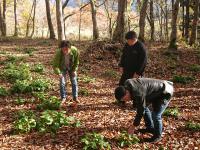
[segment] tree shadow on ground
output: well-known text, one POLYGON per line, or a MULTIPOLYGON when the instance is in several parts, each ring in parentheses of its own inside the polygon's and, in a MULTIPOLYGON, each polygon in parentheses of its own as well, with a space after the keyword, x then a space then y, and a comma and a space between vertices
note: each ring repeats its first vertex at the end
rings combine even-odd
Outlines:
POLYGON ((83 127, 79 128, 65 127, 60 130, 55 136, 51 136, 49 133, 45 134, 42 135, 38 133, 34 133, 30 134, 24 140, 24 144, 27 145, 32 145, 44 147, 47 145, 65 145, 68 147, 75 149, 81 149, 82 147, 81 142, 80 142, 82 137, 87 133, 93 133, 91 132, 101 133, 101 132, 106 130, 115 131, 122 131, 127 130, 127 128, 122 126, 117 126, 119 127, 113 126, 107 126, 105 127, 83 127))
POLYGON ((94 110, 92 111, 107 110, 115 110, 119 109, 124 110, 133 110, 133 107, 130 105, 121 105, 117 104, 114 102, 112 103, 103 103, 93 104, 89 104, 77 105, 79 106, 75 109, 74 110, 71 106, 67 106, 66 110, 67 110, 68 113, 73 113, 83 111, 90 111, 94 110))

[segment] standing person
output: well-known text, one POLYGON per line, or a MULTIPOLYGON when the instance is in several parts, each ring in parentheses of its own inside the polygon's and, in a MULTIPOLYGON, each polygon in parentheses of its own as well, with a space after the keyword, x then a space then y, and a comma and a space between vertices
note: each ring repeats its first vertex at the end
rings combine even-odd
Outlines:
POLYGON ((153 134, 153 136, 147 141, 151 142, 157 142, 162 139, 161 138, 162 133, 163 129, 162 120, 162 115, 164 111, 167 107, 173 94, 174 89, 173 88, 173 83, 169 81, 163 80, 144 78, 137 78, 133 79, 129 79, 125 82, 124 86, 120 86, 115 89, 115 97, 119 102, 122 101, 127 102, 131 100, 132 100, 136 107, 137 111, 133 124, 129 129, 129 133, 133 133, 134 129, 134 125, 138 127, 143 116, 144 118, 146 129, 142 129, 139 131, 143 133, 148 132, 153 134), (152 113, 149 109, 150 103, 152 106, 152 113))
POLYGON ((56 52, 53 62, 53 66, 55 73, 59 75, 60 81, 60 94, 62 101, 62 105, 66 100, 67 96, 66 87, 66 77, 68 73, 72 85, 72 89, 73 101, 74 101, 73 106, 76 106, 79 101, 78 100, 78 90, 77 77, 77 73, 79 62, 79 53, 77 48, 73 46, 70 45, 72 44, 68 41, 61 41, 59 49, 56 52))
POLYGON ((120 78, 119 85, 123 85, 126 80, 135 77, 143 76, 143 73, 147 63, 147 51, 144 45, 139 41, 138 41, 136 32, 132 31, 129 31, 125 36, 127 42, 124 47, 122 52, 121 59, 119 64, 120 70, 122 73, 121 80, 120 78))

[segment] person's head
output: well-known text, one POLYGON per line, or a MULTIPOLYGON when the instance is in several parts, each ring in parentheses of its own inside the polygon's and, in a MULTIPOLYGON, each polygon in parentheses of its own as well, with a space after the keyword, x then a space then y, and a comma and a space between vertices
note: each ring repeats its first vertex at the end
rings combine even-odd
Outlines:
POLYGON ((115 91, 115 97, 117 101, 117 102, 121 103, 125 103, 129 101, 130 99, 131 101, 131 96, 129 91, 123 86, 120 86, 116 88, 115 91))
POLYGON ((137 40, 137 35, 135 31, 130 31, 126 33, 125 38, 126 39, 129 46, 134 45, 137 40))
POLYGON ((64 54, 69 52, 71 47, 71 43, 69 41, 65 40, 63 40, 62 42, 61 40, 60 47, 61 49, 64 54))

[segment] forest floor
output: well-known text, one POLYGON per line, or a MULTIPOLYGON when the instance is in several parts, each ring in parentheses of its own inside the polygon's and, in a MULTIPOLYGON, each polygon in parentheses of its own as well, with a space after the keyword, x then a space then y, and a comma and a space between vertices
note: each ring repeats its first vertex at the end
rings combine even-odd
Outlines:
MULTIPOLYGON (((79 91, 82 91, 79 97, 80 103, 76 109, 73 109, 68 105, 60 109, 66 111, 68 115, 75 117, 81 122, 82 127, 63 127, 59 129, 55 136, 51 136, 49 133, 43 134, 33 131, 29 133, 19 134, 13 133, 13 123, 15 120, 15 114, 20 110, 31 110, 37 113, 36 103, 25 103, 21 105, 15 103, 15 100, 19 97, 30 99, 33 97, 30 93, 26 94, 14 94, 0 98, 0 150, 15 149, 50 149, 54 150, 57 149, 78 150, 82 149, 82 145, 80 141, 81 137, 86 133, 91 132, 96 132, 104 135, 107 140, 111 145, 111 150, 130 149, 200 149, 200 131, 190 130, 186 127, 187 122, 200 123, 200 70, 198 66, 200 63, 200 50, 180 45, 176 54, 167 53, 166 44, 164 43, 147 44, 148 52, 148 65, 145 72, 145 77, 172 80, 175 76, 179 76, 189 77, 185 84, 181 83, 175 83, 175 93, 169 105, 169 108, 177 108, 180 114, 176 117, 170 116, 163 116, 164 129, 163 138, 161 142, 153 144, 143 142, 124 148, 120 148, 117 144, 116 139, 122 131, 127 129, 132 123, 135 113, 130 104, 123 108, 116 106, 113 92, 118 83, 120 77, 120 73, 118 67, 119 54, 115 52, 103 42, 94 43, 89 41, 85 42, 81 42, 74 42, 74 45, 80 49, 80 64, 78 73, 79 83, 79 91), (88 83, 83 81, 84 77, 88 79, 88 83)), ((54 83, 53 88, 47 91, 50 95, 59 97, 59 87, 58 76, 54 74, 51 63, 57 45, 56 41, 41 39, 32 40, 30 39, 0 40, 0 69, 2 73, 9 57, 24 57, 22 61, 32 66, 40 63, 45 66, 45 71, 41 76, 50 80, 54 83), (23 48, 34 48, 32 52, 24 52, 23 48)), ((0 76, 0 86, 8 89, 13 85, 0 76)), ((140 138, 149 137, 150 135, 135 134, 140 138)), ((69 96, 71 97, 71 89, 68 85, 69 96)), ((144 127, 143 120, 140 128, 144 127)))

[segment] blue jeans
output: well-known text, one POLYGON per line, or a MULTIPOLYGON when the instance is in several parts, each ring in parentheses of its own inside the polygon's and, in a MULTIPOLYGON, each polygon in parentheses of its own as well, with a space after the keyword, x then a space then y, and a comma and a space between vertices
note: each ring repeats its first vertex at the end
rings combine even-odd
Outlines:
POLYGON ((147 106, 145 109, 144 118, 144 119, 146 127, 147 128, 149 128, 154 129, 154 136, 159 137, 162 135, 163 128, 162 119, 162 115, 165 110, 167 107, 170 101, 169 99, 164 99, 163 102, 159 103, 152 104, 153 109, 152 113, 147 106))
POLYGON ((60 93, 61 99, 63 99, 67 97, 66 84, 66 77, 67 73, 68 73, 72 86, 72 90, 73 100, 76 100, 78 96, 78 87, 77 78, 77 74, 76 72, 74 77, 70 71, 63 71, 62 76, 60 79, 60 93))

